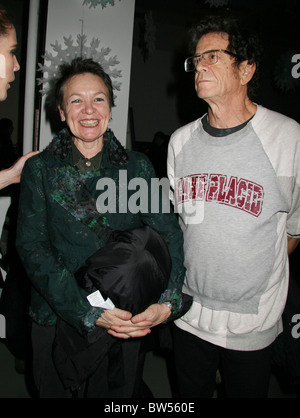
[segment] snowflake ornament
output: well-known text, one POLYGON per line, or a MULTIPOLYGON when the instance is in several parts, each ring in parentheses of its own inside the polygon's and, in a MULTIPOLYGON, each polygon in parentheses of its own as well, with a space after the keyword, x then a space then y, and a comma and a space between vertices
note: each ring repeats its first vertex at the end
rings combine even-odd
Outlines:
POLYGON ((218 7, 227 6, 229 2, 229 0, 205 0, 205 3, 207 3, 211 6, 218 7))
POLYGON ((99 5, 101 5, 103 10, 109 3, 112 6, 114 6, 114 0, 84 0, 83 5, 89 5, 89 8, 93 7, 95 8, 99 5))
POLYGON ((87 39, 86 35, 77 35, 76 44, 74 44, 74 41, 71 35, 68 37, 63 37, 65 48, 56 40, 51 46, 56 55, 46 51, 43 56, 44 64, 38 63, 38 71, 42 72, 43 76, 37 79, 38 85, 42 85, 40 92, 43 95, 48 94, 52 88, 55 81, 59 74, 59 66, 64 63, 69 63, 75 58, 80 57, 87 58, 91 58, 100 64, 105 72, 111 77, 112 81, 113 89, 120 91, 121 83, 115 80, 122 77, 121 71, 110 67, 114 67, 119 63, 117 56, 109 57, 111 50, 109 47, 98 50, 100 44, 100 40, 96 38, 93 38, 89 46, 86 45, 87 39))

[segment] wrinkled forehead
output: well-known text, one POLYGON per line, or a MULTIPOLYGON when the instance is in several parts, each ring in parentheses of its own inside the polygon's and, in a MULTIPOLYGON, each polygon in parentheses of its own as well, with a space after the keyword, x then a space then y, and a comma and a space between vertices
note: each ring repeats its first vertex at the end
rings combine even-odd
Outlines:
POLYGON ((99 91, 103 91, 108 95, 108 89, 103 80, 99 75, 89 72, 84 72, 82 73, 76 74, 67 79, 63 85, 63 95, 69 94, 73 92, 77 92, 84 91, 92 89, 99 91))
POLYGON ((206 51, 214 49, 227 49, 227 48, 229 44, 229 36, 227 33, 223 32, 210 32, 201 36, 197 43, 195 53, 200 54, 206 51))

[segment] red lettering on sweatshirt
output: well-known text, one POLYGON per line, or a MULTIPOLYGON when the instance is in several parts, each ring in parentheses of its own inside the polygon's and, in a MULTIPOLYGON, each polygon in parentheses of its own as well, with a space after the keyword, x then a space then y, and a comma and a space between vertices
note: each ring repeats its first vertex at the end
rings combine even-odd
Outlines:
POLYGON ((233 176, 229 177, 223 174, 196 174, 177 179, 177 204, 193 200, 200 201, 213 202, 230 206, 244 211, 257 217, 261 214, 262 210, 264 195, 264 190, 262 186, 251 181, 233 176))

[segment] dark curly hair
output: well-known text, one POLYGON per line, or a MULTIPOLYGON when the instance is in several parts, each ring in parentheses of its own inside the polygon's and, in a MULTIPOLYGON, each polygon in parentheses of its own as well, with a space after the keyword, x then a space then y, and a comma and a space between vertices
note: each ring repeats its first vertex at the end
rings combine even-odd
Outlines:
POLYGON ((262 47, 257 34, 250 32, 247 27, 246 23, 235 17, 231 16, 218 16, 213 15, 204 17, 196 26, 191 29, 191 41, 190 45, 191 51, 194 54, 198 42, 201 37, 209 33, 224 33, 228 34, 228 50, 236 54, 235 62, 237 67, 243 61, 248 60, 249 64, 256 63, 256 70, 252 78, 248 84, 248 92, 249 96, 254 94, 257 88, 260 74, 260 68, 262 51, 262 47))
POLYGON ((61 107, 63 110, 63 102, 64 88, 66 84, 72 77, 80 74, 89 73, 99 76, 102 79, 108 90, 109 96, 109 101, 110 107, 114 107, 114 98, 112 82, 110 76, 105 72, 100 64, 88 58, 86 59, 80 57, 74 59, 69 63, 63 63, 59 68, 59 76, 55 83, 54 90, 56 105, 61 107))

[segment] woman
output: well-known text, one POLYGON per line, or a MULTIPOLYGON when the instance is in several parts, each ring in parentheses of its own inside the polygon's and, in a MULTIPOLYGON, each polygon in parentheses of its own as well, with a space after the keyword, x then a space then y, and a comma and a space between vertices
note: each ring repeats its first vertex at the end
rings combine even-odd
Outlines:
MULTIPOLYGON (((100 193, 96 186, 100 179, 111 178, 121 194, 120 179, 126 171, 127 179, 144 178, 150 187, 151 178, 155 176, 153 168, 144 155, 125 150, 108 127, 114 104, 113 91, 110 78, 96 62, 79 58, 61 67, 61 74, 56 83, 56 100, 61 120, 67 123, 67 128, 59 133, 42 153, 26 162, 22 176, 19 223, 17 245, 26 270, 32 284, 31 316, 33 320, 33 341, 35 373, 39 380, 40 396, 70 396, 62 386, 50 359, 57 317, 62 319, 90 340, 98 329, 106 329, 108 334, 121 340, 123 352, 128 354, 127 363, 136 361, 139 348, 139 340, 132 341, 131 337, 141 337, 150 333, 150 328, 178 315, 183 307, 181 288, 185 272, 182 255, 182 236, 174 213, 132 213, 117 207, 116 212, 98 213, 97 208, 97 199, 100 193), (143 312, 133 317, 131 313, 117 308, 110 310, 92 307, 86 298, 87 294, 77 283, 74 274, 91 255, 104 246, 111 232, 115 230, 130 230, 146 224, 158 232, 167 242, 172 261, 172 269, 167 290, 162 294, 158 303, 153 304, 143 312)), ((113 393, 117 396, 131 396, 133 379, 120 392, 112 392, 107 388, 98 396, 109 396, 113 393)), ((128 190, 128 200, 133 192, 128 190)))
MULTIPOLYGON (((7 92, 10 87, 10 84, 14 81, 15 77, 14 73, 20 69, 20 66, 14 52, 17 46, 16 31, 6 11, 2 8, 0 8, 0 101, 4 101, 7 97, 7 92)), ((0 171, 0 190, 12 184, 20 182, 20 177, 22 169, 26 160, 37 153, 35 152, 31 152, 21 157, 14 165, 7 169, 0 171)))
MULTIPOLYGON (((9 195, 11 200, 11 204, 7 212, 5 221, 2 229, 1 242, 1 258, 2 266, 6 271, 6 277, 4 282, 0 271, 0 286, 4 288, 1 294, 0 309, 1 315, 4 315, 6 322, 6 336, 5 343, 14 356, 17 371, 23 372, 23 361, 26 356, 26 337, 27 333, 26 328, 26 314, 28 310, 27 301, 27 284, 19 258, 16 252, 14 239, 15 235, 18 201, 17 203, 18 191, 16 184, 20 182, 21 173, 26 160, 38 152, 30 152, 16 160, 8 148, 1 156, 0 179, 0 190, 12 185, 9 191, 3 191, 0 195, 9 195), (10 155, 11 158, 6 158, 10 155)), ((5 9, 0 5, 0 101, 6 100, 8 90, 15 78, 15 72, 20 70, 20 66, 15 55, 15 50, 17 46, 17 41, 15 28, 5 9)), ((11 144, 7 143, 2 145, 11 148, 11 144)), ((0 131, 0 136, 5 135, 5 132, 0 131)))

